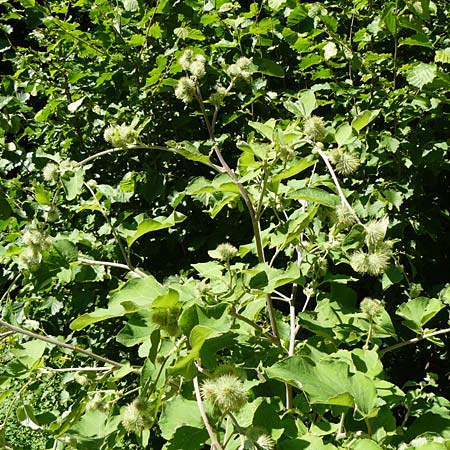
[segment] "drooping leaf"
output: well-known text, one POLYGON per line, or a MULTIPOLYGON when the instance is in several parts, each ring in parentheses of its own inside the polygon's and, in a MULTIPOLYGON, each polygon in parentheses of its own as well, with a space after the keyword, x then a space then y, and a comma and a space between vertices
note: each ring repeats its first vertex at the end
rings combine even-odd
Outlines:
POLYGON ((160 217, 144 219, 144 220, 140 222, 134 234, 126 239, 129 246, 133 245, 134 242, 142 236, 148 233, 159 230, 172 227, 178 223, 182 222, 187 218, 184 214, 174 211, 171 215, 167 217, 161 216, 160 217))
POLYGON ((314 92, 310 90, 307 90, 302 92, 299 96, 297 101, 287 100, 284 104, 285 108, 292 113, 305 119, 311 116, 312 112, 317 108, 317 104, 314 92))
POLYGON ((381 110, 372 110, 370 111, 366 110, 359 114, 352 122, 352 127, 358 132, 365 127, 371 122, 379 115, 380 111, 381 110))
POLYGON ((258 67, 257 71, 266 75, 275 77, 280 78, 284 78, 285 74, 284 68, 279 64, 275 62, 270 59, 266 58, 256 57, 252 59, 253 63, 258 67))
POLYGON ((334 207, 340 203, 339 196, 330 193, 318 188, 301 188, 303 189, 298 189, 289 193, 287 198, 299 200, 305 200, 309 202, 313 202, 318 203, 325 206, 334 207))
POLYGON ((110 318, 123 316, 128 312, 135 312, 141 309, 148 308, 156 297, 167 295, 169 291, 157 282, 155 278, 148 276, 149 277, 138 279, 132 279, 119 291, 113 295, 109 303, 108 308, 98 308, 91 313, 87 313, 74 320, 70 325, 71 330, 81 330, 87 326, 110 318))
POLYGON ((308 357, 299 355, 284 359, 265 370, 268 376, 293 385, 307 393, 310 403, 338 405, 354 408, 356 418, 368 417, 376 406, 377 395, 375 385, 367 376, 360 372, 350 373, 348 364, 342 360, 332 359, 323 359, 316 363, 308 357))
POLYGON ((399 306, 397 310, 397 314, 404 318, 403 323, 409 328, 418 333, 423 332, 423 326, 445 307, 445 306, 440 300, 435 298, 417 297, 399 306))
POLYGON ((341 147, 350 143, 354 141, 355 139, 354 134, 353 136, 352 126, 346 122, 342 123, 337 129, 335 133, 335 139, 338 145, 338 147, 341 147))
POLYGON ((74 200, 81 192, 83 187, 84 178, 85 170, 80 168, 76 168, 73 172, 69 172, 63 175, 61 178, 64 188, 66 192, 66 197, 68 201, 74 200))

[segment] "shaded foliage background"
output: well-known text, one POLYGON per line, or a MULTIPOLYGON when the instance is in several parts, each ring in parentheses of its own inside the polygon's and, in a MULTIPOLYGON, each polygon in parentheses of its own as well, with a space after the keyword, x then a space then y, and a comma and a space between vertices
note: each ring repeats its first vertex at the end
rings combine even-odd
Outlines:
MULTIPOLYGON (((123 270, 112 267, 77 265, 73 267, 49 258, 32 274, 18 270, 17 259, 23 248, 20 241, 25 229, 34 223, 53 236, 71 240, 81 253, 95 260, 121 261, 123 256, 110 227, 127 229, 136 215, 169 216, 173 210, 187 216, 182 224, 146 235, 130 252, 131 263, 164 281, 173 276, 192 276, 192 264, 209 260, 208 252, 226 240, 237 246, 249 243, 253 236, 251 223, 240 200, 232 202, 213 218, 204 213, 205 205, 183 192, 196 176, 211 177, 211 169, 169 152, 140 149, 114 153, 92 161, 88 173, 99 193, 95 202, 86 187, 73 195, 59 184, 50 186, 42 171, 49 161, 82 160, 106 148, 102 134, 109 125, 136 121, 143 145, 162 145, 168 141, 202 141, 200 148, 206 154, 208 135, 200 114, 174 97, 174 88, 184 72, 177 60, 185 48, 192 48, 206 57, 205 97, 218 80, 226 84, 224 68, 241 56, 252 57, 257 69, 251 83, 240 82, 222 109, 216 133, 225 137, 222 151, 233 168, 242 154, 234 144, 254 132, 248 121, 263 122, 273 117, 286 127, 294 118, 284 106, 287 99, 296 99, 302 90, 312 90, 317 100, 316 114, 334 129, 365 111, 378 111, 370 125, 363 129, 351 146, 361 157, 360 170, 342 180, 348 199, 363 221, 390 215, 389 239, 395 241, 395 259, 386 276, 379 277, 362 276, 346 284, 358 298, 371 297, 382 298, 391 317, 402 303, 420 296, 437 297, 449 281, 449 126, 450 46, 448 34, 449 11, 447 1, 377 1, 373 0, 302 2, 287 0, 229 3, 219 0, 93 2, 81 0, 70 2, 24 0, 17 2, 0 2, 1 95, 0 100, 0 204, 2 317, 9 322, 32 326, 46 335, 57 336, 114 360, 140 364, 140 355, 125 348, 115 339, 125 323, 111 320, 77 334, 68 325, 84 312, 108 305, 110 293, 122 286, 123 270)), ((442 335, 436 345, 427 340, 386 355, 383 361, 388 380, 406 390, 430 392, 449 398, 448 335, 442 335)), ((85 356, 52 350, 48 356, 54 368, 86 363, 85 356)), ((340 259, 329 262, 328 274, 354 276, 353 270, 340 259)), ((137 385, 131 374, 110 382, 112 391, 137 385)), ((12 335, 2 338, 5 364, 13 359, 7 350, 18 343, 12 335)), ((448 312, 433 318, 432 329, 448 327, 448 312)), ((81 401, 88 393, 67 383, 66 391, 81 401)), ((64 410, 69 398, 62 398, 53 411, 55 417, 64 410)), ((414 338, 415 334, 405 326, 399 333, 402 339, 414 338)), ((263 219, 263 229, 276 220, 270 210, 263 219)), ((320 222, 325 231, 330 225, 329 214, 324 212, 320 222)), ((162 440, 156 435, 151 448, 161 448, 162 440)), ((398 423, 408 419, 398 407, 398 423)), ((248 254, 245 263, 256 263, 256 257, 248 254)), ((300 154, 306 158, 311 150, 301 148, 300 154)), ((301 337, 306 339, 315 333, 304 331, 301 337)))

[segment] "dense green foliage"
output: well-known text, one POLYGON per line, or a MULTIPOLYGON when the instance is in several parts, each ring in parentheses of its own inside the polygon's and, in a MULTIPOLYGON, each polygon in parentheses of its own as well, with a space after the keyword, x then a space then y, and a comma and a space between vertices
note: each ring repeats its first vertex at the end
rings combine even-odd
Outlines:
POLYGON ((449 172, 450 65, 449 13, 447 0, 333 0, 318 2, 287 0, 228 2, 222 0, 0 1, 0 71, 0 312, 0 447, 8 449, 206 449, 425 449, 450 449, 449 328, 449 172))

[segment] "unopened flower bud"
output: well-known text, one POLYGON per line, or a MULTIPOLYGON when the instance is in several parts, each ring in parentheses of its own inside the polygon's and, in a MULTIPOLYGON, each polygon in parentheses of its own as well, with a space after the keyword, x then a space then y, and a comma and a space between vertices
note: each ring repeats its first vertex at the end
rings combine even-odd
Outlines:
POLYGON ((312 140, 312 141, 321 142, 325 139, 328 133, 322 118, 317 116, 313 116, 306 119, 304 124, 303 131, 306 137, 312 140))
POLYGON ((215 379, 207 380, 202 384, 201 391, 202 396, 205 400, 209 400, 220 412, 232 412, 240 410, 247 402, 247 391, 241 381, 235 375, 224 375, 215 379))
POLYGON ((342 203, 337 206, 335 210, 337 222, 344 227, 348 227, 352 225, 356 222, 356 216, 354 211, 347 205, 342 203))
POLYGON ((58 169, 58 165, 57 165, 53 163, 48 163, 43 169, 43 176, 44 180, 49 182, 53 184, 54 183, 58 180, 59 174, 58 169))
POLYGON ((227 93, 225 88, 221 86, 216 86, 216 92, 211 94, 209 98, 209 102, 214 106, 218 108, 219 107, 223 104, 223 101, 227 93))
POLYGON ((119 125, 113 125, 107 128, 104 132, 104 138, 106 142, 111 143, 113 147, 127 147, 133 145, 137 143, 138 133, 133 127, 125 124, 119 125))
POLYGON ((369 223, 365 226, 365 233, 366 231, 365 242, 369 247, 378 245, 380 243, 384 240, 386 233, 389 221, 389 220, 386 216, 380 220, 373 221, 369 223))
POLYGON ((366 297, 361 301, 360 308, 362 313, 366 315, 367 318, 371 321, 376 317, 382 314, 384 310, 384 306, 383 302, 379 300, 366 297))
POLYGON ((129 432, 140 432, 153 426, 153 417, 152 417, 148 402, 144 401, 143 399, 137 398, 131 403, 127 405, 124 409, 122 413, 121 422, 125 429, 129 432))
POLYGON ((215 250, 208 252, 211 257, 223 261, 228 261, 237 256, 238 252, 237 248, 232 245, 228 243, 223 243, 218 246, 215 250))
POLYGON ((253 63, 251 59, 245 57, 241 57, 235 62, 237 63, 232 64, 227 68, 226 73, 232 78, 248 80, 254 72, 256 68, 253 63))
POLYGON ((196 87, 194 80, 188 77, 183 77, 179 79, 176 89, 175 87, 175 96, 179 99, 186 103, 190 103, 193 99, 195 95, 196 87))
POLYGON ((335 149, 330 153, 330 158, 335 167, 336 172, 346 176, 350 175, 357 170, 360 164, 360 161, 358 157, 352 153, 345 151, 341 149, 335 149))

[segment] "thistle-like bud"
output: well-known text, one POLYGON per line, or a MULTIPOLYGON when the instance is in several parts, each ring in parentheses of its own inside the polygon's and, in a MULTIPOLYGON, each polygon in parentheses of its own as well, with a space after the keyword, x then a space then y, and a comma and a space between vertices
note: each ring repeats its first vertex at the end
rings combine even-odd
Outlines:
POLYGON ((359 273, 360 273, 364 274, 368 272, 368 254, 360 250, 356 250, 351 256, 350 259, 350 264, 353 270, 359 273))
POLYGON ((223 104, 224 99, 227 93, 226 89, 222 86, 216 86, 216 92, 211 94, 209 98, 209 102, 214 106, 218 108, 219 107, 223 104))
POLYGON ((384 245, 375 249, 368 254, 367 261, 367 273, 370 275, 376 276, 380 275, 385 272, 389 265, 390 259, 392 253, 390 247, 384 245))
POLYGON ((249 427, 245 432, 246 440, 244 444, 240 449, 241 450, 247 449, 268 450, 273 450, 275 443, 271 436, 263 432, 259 428, 249 427))
POLYGON ((148 402, 140 398, 136 398, 133 402, 129 404, 123 409, 122 413, 121 422, 125 429, 129 432, 140 432, 144 430, 152 427, 154 422, 150 410, 148 402))
POLYGON ((194 53, 192 50, 188 49, 184 51, 179 60, 180 64, 184 70, 189 72, 197 79, 201 78, 206 74, 205 67, 205 58, 201 55, 194 53))
POLYGON ((186 49, 183 53, 179 59, 180 64, 184 70, 188 71, 190 66, 194 60, 195 55, 193 51, 189 49, 186 49))
POLYGON ((389 220, 386 216, 379 220, 373 221, 369 223, 365 226, 365 230, 366 234, 365 239, 366 244, 370 247, 376 246, 384 240, 389 222, 389 220))
POLYGON ((322 142, 326 137, 328 133, 322 118, 317 116, 313 116, 306 119, 303 127, 303 131, 305 136, 313 141, 318 142, 322 142))
POLYGON ((44 180, 49 182, 53 184, 57 181, 58 181, 59 176, 58 165, 57 165, 53 163, 48 163, 43 169, 43 176, 44 180))
POLYGON ((384 310, 384 303, 378 299, 374 299, 367 297, 361 301, 360 308, 362 313, 371 321, 378 316, 381 315, 384 310))
POLYGON ((333 42, 328 42, 323 48, 324 55, 324 59, 327 60, 331 59, 332 58, 337 55, 338 51, 338 50, 335 43, 333 42))
POLYGON ((102 410, 105 408, 103 408, 105 404, 104 398, 102 394, 98 392, 96 392, 94 396, 87 402, 85 407, 87 411, 96 410, 102 410))
POLYGON ((344 227, 348 227, 352 225, 356 222, 356 216, 354 211, 347 205, 343 203, 341 203, 336 207, 335 211, 337 222, 344 227))
POLYGON ((234 78, 239 79, 248 80, 255 71, 256 69, 251 59, 245 57, 241 57, 235 62, 237 63, 232 64, 227 68, 226 72, 230 78, 234 78))
POLYGON ((201 391, 202 397, 206 400, 210 401, 219 411, 226 413, 240 410, 247 402, 247 391, 241 381, 235 375, 224 375, 215 379, 207 380, 202 384, 201 391))
POLYGON ((193 99, 195 95, 196 90, 196 86, 194 80, 188 77, 183 77, 179 79, 176 89, 175 87, 175 96, 179 99, 186 103, 190 103, 193 99))
POLYGON ((346 176, 350 175, 357 170, 360 164, 359 158, 355 155, 347 151, 343 151, 342 149, 336 147, 330 154, 330 158, 335 167, 335 170, 339 173, 346 176))
POLYGON ((41 253, 33 246, 29 246, 23 250, 18 259, 18 264, 23 268, 27 269, 31 271, 36 271, 39 267, 42 257, 41 253))
POLYGON ((207 253, 213 258, 218 259, 222 261, 230 261, 230 260, 238 255, 238 249, 232 245, 228 243, 222 243, 214 250, 207 253))
POLYGON ((275 446, 275 443, 273 439, 267 434, 263 434, 259 435, 256 441, 256 443, 258 447, 256 448, 263 450, 273 450, 275 446))
POLYGON ((201 78, 206 74, 205 65, 204 61, 198 60, 196 60, 190 65, 189 70, 192 75, 197 79, 201 78))
POLYGON ((107 128, 104 132, 104 137, 105 141, 112 144, 112 146, 117 148, 122 147, 127 147, 136 144, 138 139, 138 133, 133 127, 125 124, 119 125, 113 125, 107 128))
POLYGON ((366 273, 373 276, 378 276, 385 272, 389 265, 389 263, 392 253, 391 247, 389 243, 382 243, 377 248, 373 249, 368 253, 358 250, 350 257, 350 265, 356 272, 365 274, 366 273))
POLYGON ((67 173, 68 172, 73 172, 75 168, 77 165, 76 161, 72 161, 72 160, 67 159, 62 161, 61 162, 59 166, 59 171, 60 175, 63 175, 67 173))
POLYGON ((24 232, 22 237, 23 243, 28 246, 32 248, 36 252, 41 252, 46 250, 50 248, 51 244, 51 238, 44 233, 34 229, 29 229, 24 232))

